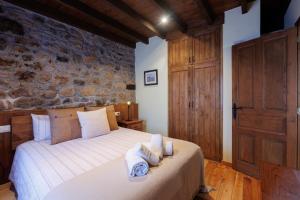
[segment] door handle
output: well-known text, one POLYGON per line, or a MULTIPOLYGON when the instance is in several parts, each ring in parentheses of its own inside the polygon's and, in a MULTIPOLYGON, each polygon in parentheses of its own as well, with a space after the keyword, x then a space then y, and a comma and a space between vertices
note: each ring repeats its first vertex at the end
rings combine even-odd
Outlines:
POLYGON ((244 107, 239 107, 235 104, 237 103, 233 103, 232 110, 233 119, 236 119, 237 115, 237 111, 240 110, 244 109, 242 108, 244 107))

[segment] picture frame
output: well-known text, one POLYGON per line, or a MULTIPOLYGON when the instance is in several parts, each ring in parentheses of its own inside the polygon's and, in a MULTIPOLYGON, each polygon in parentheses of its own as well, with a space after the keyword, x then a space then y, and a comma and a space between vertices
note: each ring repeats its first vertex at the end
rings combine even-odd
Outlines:
POLYGON ((154 70, 152 70, 144 71, 144 84, 145 86, 158 85, 158 70, 156 69, 154 70))

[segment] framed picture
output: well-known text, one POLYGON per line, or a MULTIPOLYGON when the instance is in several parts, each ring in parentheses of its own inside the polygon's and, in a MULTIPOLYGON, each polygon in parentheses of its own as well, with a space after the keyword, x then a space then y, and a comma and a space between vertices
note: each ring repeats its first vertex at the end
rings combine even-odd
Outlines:
POLYGON ((158 70, 148 70, 150 71, 145 71, 144 74, 144 84, 145 86, 154 85, 158 85, 158 70))

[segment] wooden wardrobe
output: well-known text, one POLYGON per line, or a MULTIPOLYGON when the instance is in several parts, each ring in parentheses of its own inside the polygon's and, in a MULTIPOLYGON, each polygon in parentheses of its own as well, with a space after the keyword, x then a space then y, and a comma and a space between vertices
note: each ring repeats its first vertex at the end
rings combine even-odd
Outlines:
POLYGON ((195 36, 185 36, 179 39, 169 41, 168 45, 169 55, 168 53, 169 67, 169 136, 193 142, 199 145, 202 149, 206 158, 217 160, 222 160, 222 146, 221 123, 221 66, 221 28, 220 27, 195 36))

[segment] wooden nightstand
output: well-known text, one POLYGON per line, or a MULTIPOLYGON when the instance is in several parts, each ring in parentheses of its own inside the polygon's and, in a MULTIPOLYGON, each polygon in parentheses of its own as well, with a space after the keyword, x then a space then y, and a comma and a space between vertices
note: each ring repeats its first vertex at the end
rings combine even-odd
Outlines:
POLYGON ((127 129, 132 129, 140 131, 144 131, 143 124, 143 120, 136 120, 128 121, 122 120, 124 121, 119 121, 118 124, 120 127, 129 128, 127 129))

